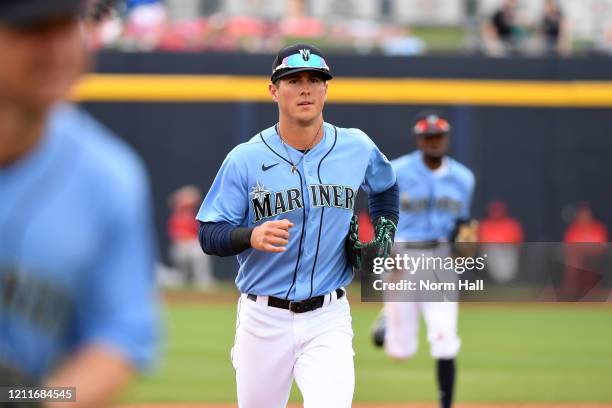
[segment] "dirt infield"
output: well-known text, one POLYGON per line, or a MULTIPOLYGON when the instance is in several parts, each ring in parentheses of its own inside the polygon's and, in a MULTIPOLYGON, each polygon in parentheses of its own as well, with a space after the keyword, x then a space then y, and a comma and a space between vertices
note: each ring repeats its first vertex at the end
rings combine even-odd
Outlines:
MULTIPOLYGON (((598 404, 582 403, 536 404, 532 403, 512 404, 478 403, 460 403, 455 405, 456 408, 610 408, 611 404, 598 404)), ((115 408, 235 408, 237 405, 229 404, 199 404, 195 403, 187 404, 168 404, 152 403, 150 404, 132 404, 119 406, 115 408)), ((372 403, 368 404, 362 403, 352 405, 353 408, 438 408, 438 404, 426 403, 385 404, 378 404, 372 403)), ((287 408, 300 408, 302 405, 292 404, 287 408)))

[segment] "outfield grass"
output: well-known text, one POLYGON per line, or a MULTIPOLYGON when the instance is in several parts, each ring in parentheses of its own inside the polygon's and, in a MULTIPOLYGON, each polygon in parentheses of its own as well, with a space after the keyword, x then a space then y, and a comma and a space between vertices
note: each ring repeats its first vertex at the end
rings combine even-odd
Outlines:
MULTIPOLYGON (((466 402, 612 402, 612 308, 580 305, 574 307, 549 305, 531 307, 472 304, 462 306, 460 314, 460 333, 463 345, 458 361, 457 401, 466 402)), ((155 376, 139 381, 126 398, 126 402, 234 402, 234 371, 230 363, 229 352, 234 336, 235 309, 234 305, 197 305, 174 304, 167 307, 167 336, 164 357, 155 376)), ((420 334, 420 348, 414 359, 401 363, 392 362, 370 344, 369 328, 378 311, 375 307, 358 305, 353 299, 354 340, 356 372, 355 402, 435 401, 433 361, 429 356, 423 329, 420 334)), ((300 401, 299 394, 294 390, 291 400, 300 401)))

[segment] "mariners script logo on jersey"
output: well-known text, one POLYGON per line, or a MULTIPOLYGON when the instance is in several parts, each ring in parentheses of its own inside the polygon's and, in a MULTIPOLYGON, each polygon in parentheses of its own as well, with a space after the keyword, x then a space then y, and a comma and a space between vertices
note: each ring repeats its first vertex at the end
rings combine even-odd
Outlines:
MULTIPOLYGON (((294 188, 274 192, 266 189, 264 185, 257 183, 252 189, 251 194, 251 203, 253 207, 254 218, 254 222, 258 222, 263 219, 268 218, 299 209, 304 207, 303 200, 300 189, 294 188)), ((334 185, 316 184, 308 186, 312 207, 326 207, 342 209, 352 211, 356 194, 354 190, 348 186, 334 185)))
POLYGON ((448 212, 452 214, 457 215, 461 213, 463 206, 462 202, 449 197, 441 197, 434 201, 430 198, 413 199, 409 198, 407 194, 403 193, 400 197, 400 207, 402 211, 413 212, 417 212, 424 211, 430 208, 448 212))

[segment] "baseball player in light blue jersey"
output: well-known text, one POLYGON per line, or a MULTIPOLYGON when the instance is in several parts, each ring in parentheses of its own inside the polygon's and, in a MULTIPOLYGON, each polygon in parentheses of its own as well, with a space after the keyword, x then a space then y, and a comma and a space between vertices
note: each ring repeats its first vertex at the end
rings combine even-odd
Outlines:
MULTIPOLYGON (((135 371, 145 369, 153 360, 157 335, 154 282, 155 251, 149 202, 149 186, 143 165, 131 150, 81 110, 69 105, 58 104, 66 95, 83 70, 86 54, 79 16, 86 2, 78 0, 13 0, 0 3, 0 163, 0 385, 16 387, 31 386, 76 387, 76 401, 67 404, 74 408, 105 406, 128 382, 135 371)), ((1 395, 0 405, 5 406, 7 395, 1 395)))
MULTIPOLYGON (((392 163, 396 172, 400 194, 400 215, 394 251, 414 257, 427 256, 444 258, 450 255, 450 244, 441 244, 449 241, 459 225, 468 219, 475 181, 473 173, 465 166, 446 155, 448 150, 450 125, 440 113, 426 110, 418 115, 413 131, 417 139, 418 150, 396 159, 392 163)), ((457 334, 457 322, 458 304, 454 302, 407 302, 387 301, 385 305, 383 314, 375 326, 373 333, 374 341, 377 346, 384 346, 387 354, 396 359, 407 359, 417 351, 419 319, 422 312, 427 327, 431 355, 437 362, 437 374, 441 408, 449 408, 452 403, 455 374, 455 359, 460 347, 460 340, 457 334)))
POLYGON ((370 197, 370 214, 381 226, 385 219, 397 222, 398 202, 396 179, 392 166, 368 136, 358 129, 339 128, 323 121, 323 108, 332 74, 320 50, 312 46, 299 44, 282 49, 274 61, 269 91, 279 110, 279 122, 234 148, 225 159, 197 215, 200 222, 200 241, 205 252, 222 256, 237 255, 240 266, 235 283, 242 294, 239 300, 236 339, 232 351, 232 362, 236 370, 238 405, 242 408, 278 408, 286 406, 294 378, 302 393, 305 407, 330 408, 351 407, 354 381, 351 316, 344 286, 353 280, 353 270, 348 261, 345 245, 358 188, 363 188, 370 197))

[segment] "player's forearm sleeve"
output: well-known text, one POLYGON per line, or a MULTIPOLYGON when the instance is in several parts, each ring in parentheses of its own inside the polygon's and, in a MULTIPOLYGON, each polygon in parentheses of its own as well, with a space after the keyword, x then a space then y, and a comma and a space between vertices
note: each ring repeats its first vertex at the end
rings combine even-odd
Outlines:
POLYGON ((238 228, 231 224, 224 222, 199 222, 199 242, 204 252, 210 255, 222 256, 231 256, 236 255, 251 247, 250 239, 253 228, 238 228))
POLYGON ((372 220, 374 221, 383 216, 397 225, 399 218, 399 190, 397 181, 392 187, 378 194, 371 194, 368 196, 369 204, 369 213, 372 220))

